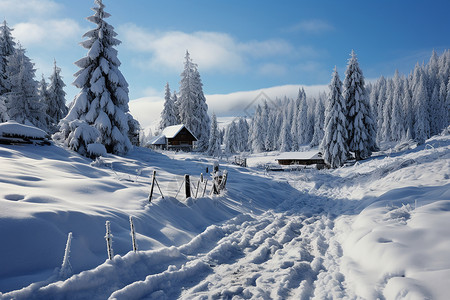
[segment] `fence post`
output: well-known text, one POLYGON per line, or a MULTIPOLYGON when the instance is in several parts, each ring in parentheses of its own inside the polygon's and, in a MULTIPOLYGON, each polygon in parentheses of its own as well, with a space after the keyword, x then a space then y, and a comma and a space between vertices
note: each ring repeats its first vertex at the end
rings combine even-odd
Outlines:
POLYGON ((191 197, 191 191, 190 182, 190 178, 188 174, 185 174, 185 189, 186 199, 190 197, 191 197))
POLYGON ((150 203, 152 198, 154 188, 156 175, 156 171, 154 169, 152 179, 151 189, 148 199, 150 203))
POLYGON ((69 260, 70 256, 71 243, 72 239, 72 232, 69 232, 66 244, 65 252, 62 265, 59 273, 59 277, 65 279, 71 274, 72 270, 71 265, 69 260))
POLYGON ((137 250, 137 246, 135 233, 135 229, 134 225, 133 218, 132 216, 129 217, 130 223, 130 228, 131 232, 132 242, 133 251, 136 252, 137 250))
POLYGON ((106 233, 105 238, 107 243, 107 247, 108 259, 111 260, 113 256, 112 241, 112 236, 110 228, 110 221, 106 221, 106 233))

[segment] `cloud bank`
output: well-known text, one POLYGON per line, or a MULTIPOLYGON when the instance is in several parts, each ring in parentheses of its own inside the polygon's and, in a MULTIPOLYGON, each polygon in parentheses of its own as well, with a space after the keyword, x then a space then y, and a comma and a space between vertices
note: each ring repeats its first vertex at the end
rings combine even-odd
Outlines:
MULTIPOLYGON (((297 97, 299 88, 303 87, 308 97, 316 97, 321 92, 327 91, 327 85, 314 85, 310 86, 298 85, 285 85, 250 91, 243 91, 226 94, 221 94, 205 95, 209 109, 208 112, 211 116, 213 112, 220 117, 227 117, 250 116, 257 104, 261 103, 265 100, 273 102, 278 98, 285 98, 283 97, 293 98, 297 97)), ((129 102, 130 111, 135 118, 140 122, 142 127, 146 128, 151 127, 153 129, 158 125, 161 112, 163 108, 164 100, 163 96, 159 97, 146 97, 133 100, 129 102)))

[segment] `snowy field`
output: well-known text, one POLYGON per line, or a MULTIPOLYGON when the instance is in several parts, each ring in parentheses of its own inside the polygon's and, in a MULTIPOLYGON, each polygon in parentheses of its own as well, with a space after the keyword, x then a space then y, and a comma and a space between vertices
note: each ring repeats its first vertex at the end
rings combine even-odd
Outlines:
POLYGON ((184 200, 181 192, 176 195, 185 174, 190 174, 195 187, 201 172, 212 168, 213 160, 196 154, 160 152, 137 148, 124 157, 110 155, 94 162, 57 146, 0 146, 0 299, 291 299, 356 299, 447 299, 450 291, 450 135, 434 137, 421 146, 375 154, 371 159, 346 167, 333 170, 308 169, 294 172, 265 172, 263 165, 274 161, 276 153, 249 156, 249 169, 221 162, 221 168, 230 172, 226 192, 220 196, 209 196, 210 184, 206 196, 184 200), (71 276, 59 276, 68 232, 74 233, 70 256, 71 276), (107 260, 105 226, 107 219, 111 222, 115 258, 107 260), (157 193, 151 204, 148 200, 152 170, 157 170, 157 178, 165 198, 157 193), (139 252, 132 252, 129 224, 129 215, 134 216, 139 252))

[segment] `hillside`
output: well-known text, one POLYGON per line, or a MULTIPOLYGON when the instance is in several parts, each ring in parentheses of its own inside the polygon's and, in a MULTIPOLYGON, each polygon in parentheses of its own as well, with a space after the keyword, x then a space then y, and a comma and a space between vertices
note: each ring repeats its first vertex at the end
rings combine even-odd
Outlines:
POLYGON ((190 174, 195 185, 201 173, 212 169, 213 160, 196 154, 159 152, 137 147, 125 157, 109 155, 94 162, 58 146, 0 146, 0 246, 0 299, 38 299, 61 298, 119 299, 228 298, 249 298, 297 299, 333 297, 338 298, 378 298, 445 299, 450 290, 445 280, 450 277, 450 182, 450 135, 434 137, 419 147, 409 146, 375 154, 372 158, 354 165, 334 170, 307 169, 295 172, 266 172, 260 167, 263 161, 273 160, 268 153, 249 157, 250 168, 242 168, 221 162, 221 167, 229 172, 227 191, 221 196, 209 196, 210 184, 205 196, 185 201, 181 192, 175 197, 185 174, 190 174), (73 233, 70 261, 74 275, 66 279, 58 276, 69 231, 73 233), (157 178, 165 198, 161 198, 158 192, 152 204, 147 201, 153 169, 157 171, 157 178), (105 223, 109 219, 113 236, 114 260, 107 260, 105 238, 105 223), (134 216, 139 252, 130 252, 129 215, 134 216))

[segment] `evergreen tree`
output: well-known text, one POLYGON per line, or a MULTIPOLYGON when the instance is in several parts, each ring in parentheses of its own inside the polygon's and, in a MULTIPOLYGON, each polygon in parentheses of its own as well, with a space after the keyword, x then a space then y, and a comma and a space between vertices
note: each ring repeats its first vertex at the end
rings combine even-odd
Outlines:
POLYGON ((9 116, 7 112, 7 109, 5 101, 6 101, 5 97, 0 95, 0 123, 5 122, 9 120, 9 116))
POLYGON ((53 72, 49 78, 50 82, 48 89, 49 94, 49 98, 47 104, 47 114, 50 118, 51 122, 54 126, 58 125, 59 121, 67 115, 68 111, 65 98, 66 94, 64 90, 65 84, 63 81, 61 74, 60 76, 61 69, 57 66, 55 60, 54 65, 53 72))
POLYGON ((208 146, 210 123, 210 119, 207 113, 208 107, 206 103, 206 99, 203 93, 202 84, 199 72, 198 72, 196 64, 192 62, 189 52, 186 50, 184 69, 181 74, 179 104, 178 108, 180 116, 180 121, 198 138, 197 147, 198 151, 205 151, 208 146))
POLYGON ((387 95, 387 82, 383 75, 377 82, 379 93, 378 92, 377 111, 376 113, 377 117, 377 129, 378 127, 377 136, 377 141, 380 142, 384 141, 385 139, 383 135, 383 130, 381 129, 385 126, 384 123, 384 119, 383 115, 385 103, 386 103, 387 95))
POLYGON ((275 130, 276 130, 275 125, 276 117, 275 113, 271 110, 270 110, 268 118, 268 123, 266 129, 267 127, 265 138, 265 147, 266 151, 271 151, 275 150, 275 148, 274 137, 276 133, 275 130))
POLYGON ((291 124, 289 114, 289 110, 285 109, 283 122, 280 137, 280 151, 283 152, 287 152, 292 150, 293 140, 292 142, 291 124))
POLYGON ((259 153, 264 151, 264 134, 265 128, 263 127, 262 116, 262 109, 260 105, 258 105, 255 114, 252 119, 251 132, 250 138, 251 144, 251 151, 254 153, 259 153))
POLYGON ((394 85, 394 89, 392 95, 392 106, 391 123, 390 121, 391 129, 390 127, 391 139, 393 141, 400 141, 406 135, 406 131, 404 127, 404 109, 402 104, 403 100, 402 94, 404 89, 403 86, 403 80, 400 76, 398 70, 396 70, 393 81, 394 85))
POLYGON ((225 136, 225 153, 230 154, 237 153, 238 151, 238 138, 237 127, 235 121, 232 122, 232 123, 227 126, 227 128, 225 136))
POLYGON ((299 104, 299 108, 296 122, 297 126, 297 140, 293 142, 295 143, 296 142, 299 146, 303 144, 308 143, 308 129, 309 131, 308 124, 308 109, 306 97, 306 94, 303 88, 299 91, 298 98, 299 104))
POLYGON ((126 114, 128 121, 128 129, 129 127, 128 133, 128 137, 130 141, 133 146, 140 146, 140 137, 141 127, 139 122, 128 112, 126 114))
POLYGON ((13 39, 11 33, 12 29, 8 27, 6 19, 0 27, 0 95, 4 95, 6 93, 10 91, 10 87, 9 78, 7 70, 8 58, 15 52, 15 48, 16 44, 13 39))
POLYGON ((35 72, 34 65, 31 61, 25 54, 25 50, 20 47, 13 54, 8 57, 8 63, 6 71, 8 73, 10 86, 10 91, 6 94, 8 114, 11 119, 23 124, 33 125, 47 131, 47 126, 45 110, 45 106, 40 103, 38 93, 38 83, 35 79, 35 72))
POLYGON ((94 15, 86 19, 95 24, 96 28, 85 33, 83 37, 89 38, 80 44, 88 50, 87 56, 74 63, 81 68, 75 75, 74 85, 81 89, 75 99, 75 103, 61 123, 59 137, 65 139, 68 146, 83 154, 87 154, 89 144, 97 141, 105 147, 107 152, 115 154, 123 154, 129 151, 132 146, 129 137, 128 117, 127 112, 129 111, 128 84, 119 69, 120 63, 117 57, 117 51, 114 47, 120 44, 113 27, 104 20, 111 15, 103 10, 105 6, 101 0, 95 0, 94 15), (71 125, 76 119, 81 121, 71 125), (100 135, 95 139, 95 131, 100 135), (75 135, 74 130, 81 131, 75 135), (87 129, 86 135, 82 132, 87 129), (89 126, 96 129, 92 131, 89 126))
POLYGON ((215 114, 213 113, 211 125, 209 143, 208 147, 207 154, 214 157, 218 157, 219 156, 221 152, 221 148, 220 135, 218 127, 217 118, 215 114))
POLYGON ((178 98, 176 92, 177 91, 174 91, 171 98, 174 106, 174 111, 176 119, 176 124, 180 124, 182 123, 180 119, 179 106, 178 98))
POLYGON ((310 146, 313 147, 319 146, 319 145, 323 138, 324 134, 325 110, 323 102, 321 98, 322 97, 319 97, 316 102, 314 114, 315 115, 314 132, 313 137, 311 141, 310 146))
MULTIPOLYGON (((40 82, 38 84, 38 94, 40 106, 42 106, 42 108, 46 113, 48 110, 49 100, 50 98, 50 94, 48 90, 48 86, 47 82, 46 82, 43 74, 42 73, 42 78, 40 82)), ((46 114, 45 119, 47 127, 52 132, 56 132, 53 130, 57 128, 50 128, 51 126, 51 122, 50 118, 48 114, 46 114)))
POLYGON ((419 144, 423 144, 430 135, 430 131, 429 122, 426 104, 427 95, 425 79, 425 76, 420 76, 420 78, 416 84, 415 89, 413 95, 413 101, 415 108, 414 133, 414 138, 419 144))
POLYGON ((239 143, 239 151, 248 151, 249 130, 249 126, 247 121, 244 117, 240 118, 238 123, 239 143))
POLYGON ((333 168, 343 166, 347 158, 348 149, 347 140, 347 119, 345 114, 346 110, 346 104, 342 95, 342 83, 339 77, 336 66, 329 87, 330 89, 326 105, 324 129, 324 136, 320 145, 320 149, 323 155, 324 161, 333 168))
POLYGON ((161 119, 159 128, 162 130, 167 127, 169 126, 176 125, 178 124, 177 119, 175 107, 175 104, 172 98, 169 85, 170 84, 166 83, 165 92, 165 97, 164 108, 162 112, 161 113, 161 119))
POLYGON ((360 160, 369 157, 371 154, 373 149, 376 148, 374 135, 375 131, 374 122, 371 113, 364 85, 364 78, 355 54, 353 50, 345 73, 346 75, 343 86, 343 95, 346 105, 346 113, 348 125, 347 144, 349 146, 349 150, 355 152, 355 159, 360 160))

